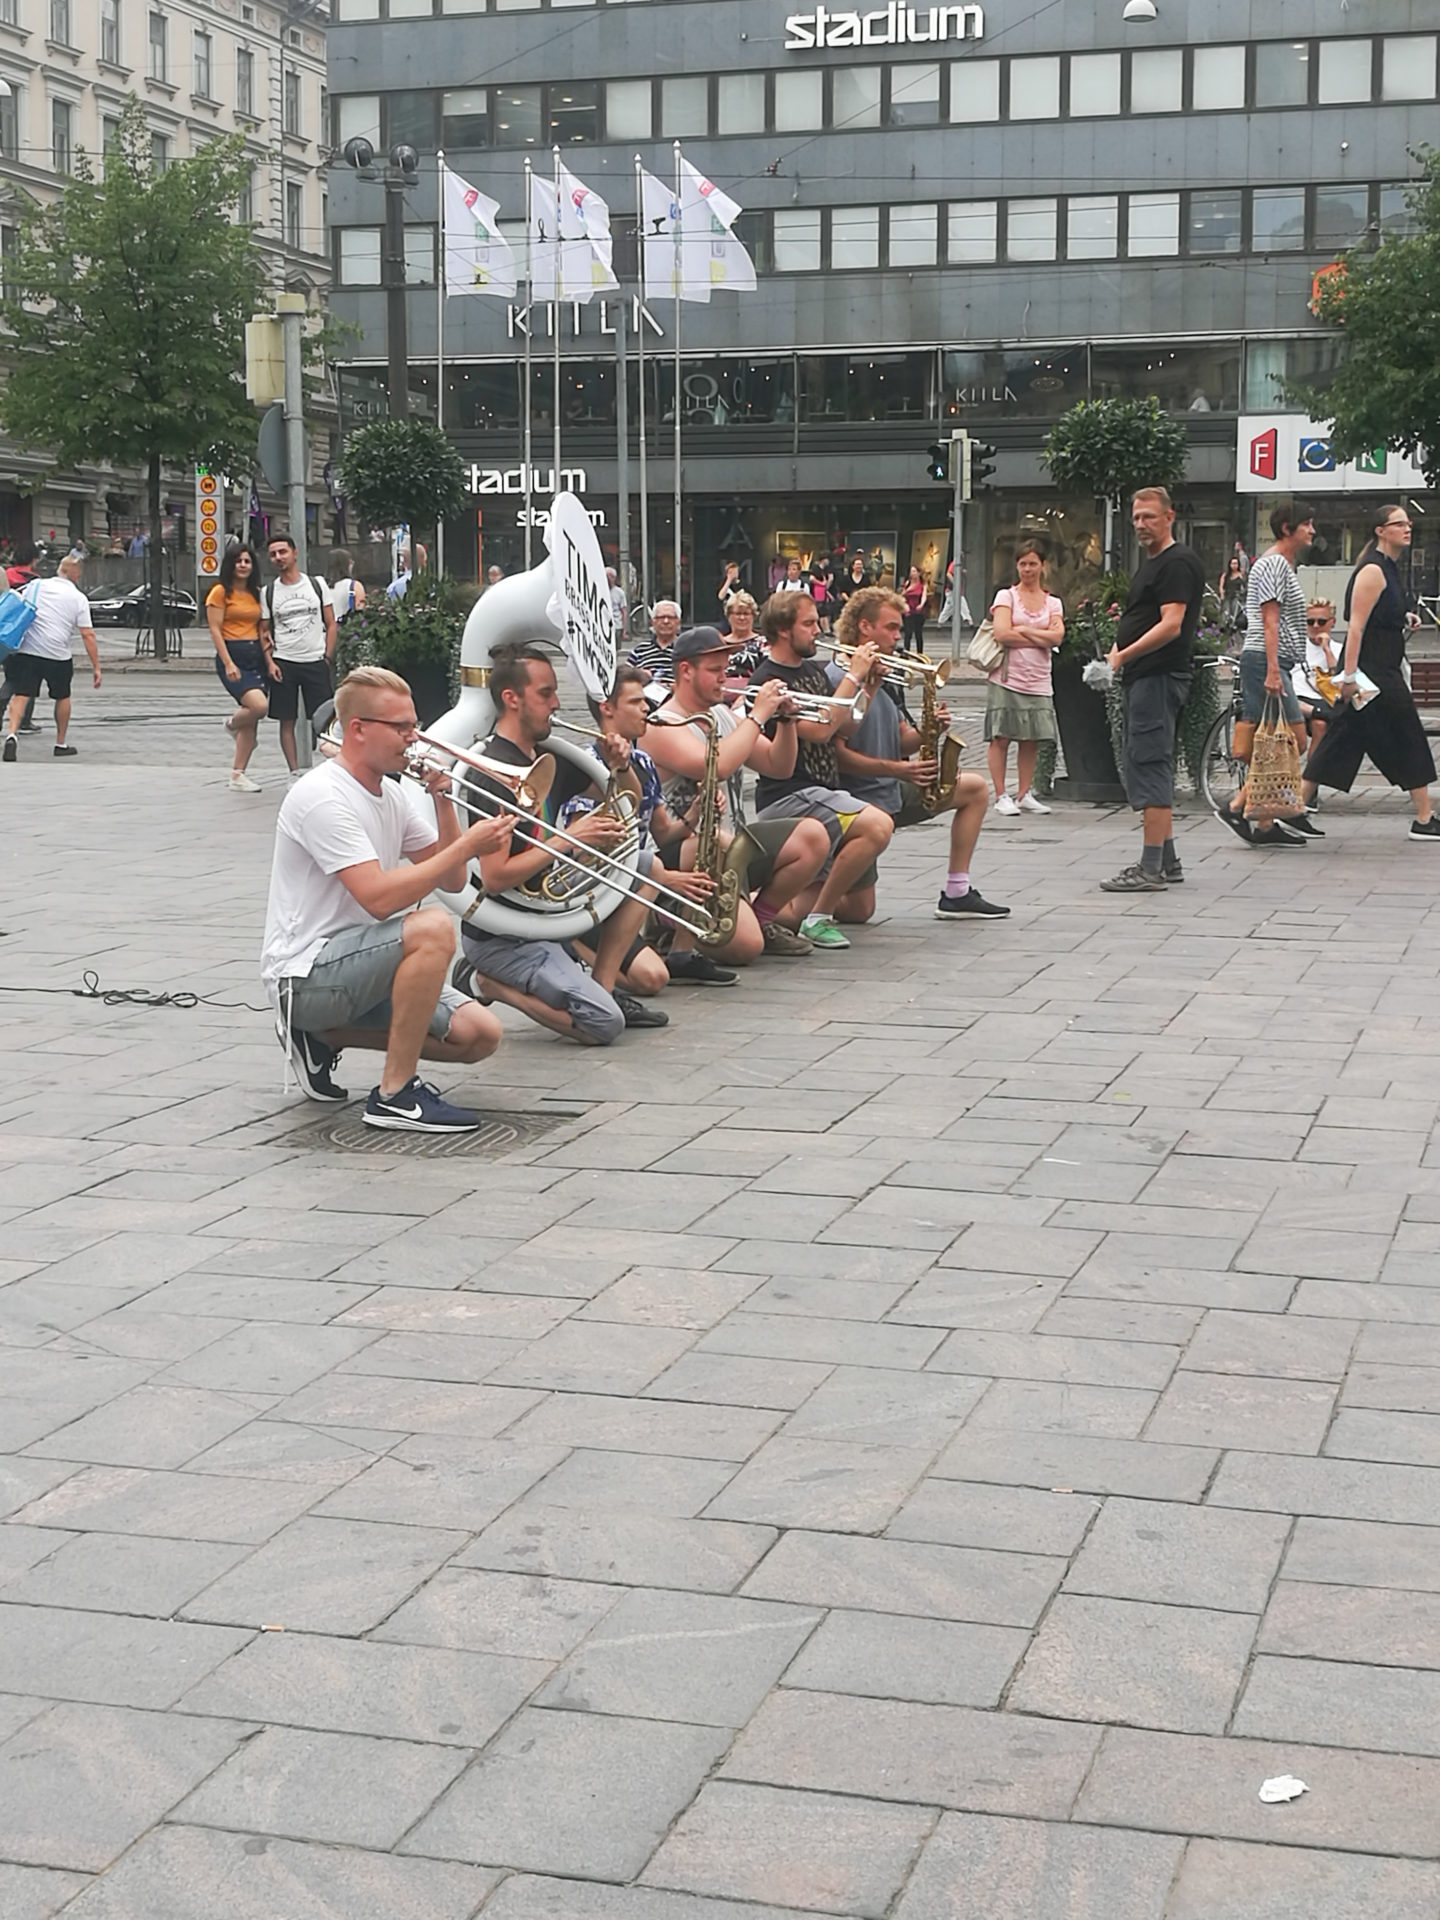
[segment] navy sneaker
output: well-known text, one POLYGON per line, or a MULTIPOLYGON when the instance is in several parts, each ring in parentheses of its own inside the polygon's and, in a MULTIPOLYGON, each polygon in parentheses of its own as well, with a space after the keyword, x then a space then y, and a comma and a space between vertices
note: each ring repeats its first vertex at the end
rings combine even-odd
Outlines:
POLYGON ((940 895, 934 910, 934 917, 943 920, 975 917, 986 918, 1008 917, 1012 909, 987 900, 972 886, 965 895, 960 896, 940 895))
POLYGON ((446 1103, 436 1088, 423 1082, 416 1076, 403 1088, 389 1097, 383 1097, 378 1086, 371 1092, 362 1116, 364 1124, 383 1129, 445 1134, 477 1131, 484 1123, 480 1114, 446 1103))
POLYGON ((336 1104, 345 1102, 349 1097, 347 1090, 337 1085, 331 1076, 340 1056, 314 1035, 294 1028, 287 1032, 283 1015, 276 1020, 276 1033, 280 1043, 288 1052, 300 1086, 306 1097, 319 1103, 336 1104))

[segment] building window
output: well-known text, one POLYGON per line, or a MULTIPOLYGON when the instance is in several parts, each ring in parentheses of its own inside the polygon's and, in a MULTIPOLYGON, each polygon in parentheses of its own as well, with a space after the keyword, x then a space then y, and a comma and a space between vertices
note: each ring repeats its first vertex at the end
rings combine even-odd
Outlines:
POLYGON ((408 286, 433 286, 436 282, 435 259, 435 230, 429 226, 407 226, 404 230, 404 251, 405 281, 408 286))
POLYGON ((51 147, 53 170, 60 174, 68 175, 72 169, 73 150, 72 143, 73 109, 69 103, 58 100, 51 100, 51 147))
POLYGON ((789 208, 777 210, 773 217, 774 231, 773 254, 775 272, 818 271, 821 264, 821 217, 818 210, 789 208))
POLYGON ((1127 252, 1130 258, 1173 256, 1179 253, 1179 194, 1174 192, 1149 194, 1131 194, 1128 198, 1127 214, 1128 228, 1127 252))
POLYGON ((107 116, 101 120, 102 156, 109 156, 117 148, 119 132, 119 118, 107 116))
POLYGON ((576 82, 555 83, 547 89, 549 140, 555 144, 597 144, 600 138, 600 116, 601 86, 599 82, 576 82))
POLYGON ((778 132, 817 129, 823 126, 823 72, 817 68, 780 71, 775 76, 775 124, 778 132))
POLYGON ((660 135, 666 139, 692 137, 704 133, 708 127, 709 83, 704 76, 664 79, 661 84, 661 114, 660 135))
POLYGON ((377 228, 350 228, 337 230, 337 274, 340 284, 350 286, 376 286, 380 284, 381 230, 377 228))
POLYGON ((881 70, 876 67, 845 67, 836 67, 832 72, 832 101, 831 124, 837 128, 850 129, 879 126, 881 122, 881 70))
POLYGON ((1179 113, 1183 106, 1183 50, 1178 47, 1132 52, 1130 68, 1130 113, 1135 114, 1179 113))
POLYGON ((1381 186, 1379 193, 1379 222, 1381 234, 1388 237, 1408 237, 1418 231, 1418 219, 1411 203, 1412 189, 1402 185, 1381 186))
POLYGON ((951 63, 949 116, 952 123, 990 123, 998 120, 1000 108, 1000 62, 996 60, 978 60, 951 63))
POLYGON ((542 120, 541 88, 537 85, 496 89, 493 122, 495 146, 501 148, 535 147, 541 144, 542 120))
POLYGON ((890 99, 889 124, 897 126, 926 125, 937 123, 940 117, 940 67, 936 64, 915 65, 907 64, 890 68, 890 99))
POLYGON ((720 135, 764 132, 766 123, 765 78, 763 73, 721 74, 717 83, 717 108, 716 131, 720 135))
POLYGON ((0 298, 12 298, 15 290, 12 286, 8 269, 9 263, 19 245, 19 229, 12 224, 2 224, 0 228, 0 298))
POLYGON ((1192 56, 1192 106, 1197 111, 1220 110, 1244 107, 1246 99, 1246 49, 1242 46, 1195 47, 1192 56))
POLYGON ((1119 53, 1072 55, 1070 62, 1070 82, 1069 111, 1075 117, 1111 116, 1119 114, 1121 77, 1119 53))
POLYGON ((1053 198, 1011 200, 1007 205, 1007 257, 1013 261, 1050 261, 1057 257, 1057 201, 1053 198))
POLYGON ((241 225, 253 225, 255 217, 254 210, 254 174, 248 171, 242 185, 237 205, 237 222, 241 225))
POLYGON ((1321 40, 1318 51, 1317 102, 1327 104, 1370 101, 1372 94, 1373 50, 1371 39, 1321 40))
POLYGON ((117 66, 121 64, 121 39, 120 0, 101 0, 100 11, 100 58, 102 62, 117 66))
POLYGON ((1067 207, 1067 258, 1074 260, 1116 258, 1118 251, 1119 203, 1116 195, 1070 196, 1067 207))
POLYGON ((1238 191, 1198 192, 1190 194, 1188 245, 1191 254, 1239 253, 1241 247, 1242 227, 1241 195, 1238 191))
POLYGON ((152 132, 149 143, 152 172, 157 175, 162 174, 168 168, 170 143, 166 135, 152 132))
POLYGON ((972 262, 993 262, 997 256, 997 203, 992 200, 951 204, 948 210, 948 261, 953 264, 972 262))
POLYGON ((0 0, 0 24, 19 26, 18 11, 18 0, 0 0))
POLYGON ((1255 106, 1290 106, 1307 104, 1309 88, 1309 42, 1260 43, 1256 48, 1255 91, 1255 106))
POLYGON ((164 83, 168 81, 168 23, 165 15, 153 12, 148 15, 148 78, 164 83))
POLYGON ((236 112, 244 116, 254 119, 254 54, 250 49, 240 48, 236 56, 236 112))
POLYGON ((1319 186, 1315 190, 1314 245, 1323 251, 1341 251, 1355 245, 1364 236, 1369 220, 1369 195, 1367 186, 1319 186))
POLYGON ((286 133, 298 136, 302 133, 301 88, 301 76, 296 68, 288 67, 283 72, 283 128, 286 133))
POLYGON ((303 184, 289 180, 285 185, 285 245, 299 252, 303 246, 304 204, 303 184))
POLYGON ((1012 59, 1010 64, 1009 87, 1009 118, 1014 121, 1058 119, 1060 110, 1060 62, 1058 57, 1012 59))
POLYGON ((652 137, 653 117, 653 93, 651 81, 645 79, 609 81, 606 85, 605 113, 607 138, 614 140, 647 140, 652 137))
MULTIPOLYGON (((442 94, 442 143, 447 152, 482 148, 489 145, 489 89, 479 88, 442 94)), ((352 137, 369 137, 374 145, 379 145, 379 104, 377 96, 352 96, 339 102, 341 111, 337 123, 337 140, 341 147, 352 137)))
POLYGON ((197 29, 194 35, 194 89, 196 94, 204 99, 213 99, 213 38, 209 32, 197 29))
POLYGON ((18 158, 19 148, 19 90, 12 88, 11 92, 0 96, 0 158, 14 160, 18 158))
POLYGON ((937 231, 938 209, 934 203, 892 205, 889 211, 888 230, 888 252, 890 267, 915 267, 934 266, 937 261, 937 231))
POLYGON ((436 143, 436 121, 437 95, 428 91, 403 91, 383 95, 385 119, 385 145, 409 144, 422 153, 434 151, 436 143))
POLYGON ((71 13, 70 0, 49 0, 49 37, 52 42, 68 47, 73 44, 71 37, 71 13))
POLYGON ((1382 42, 1382 67, 1381 98, 1386 101, 1434 99, 1436 92, 1437 64, 1437 39, 1435 35, 1389 37, 1382 42))
POLYGON ((1256 188, 1252 197, 1252 249, 1257 252, 1303 250, 1305 243, 1305 194, 1303 188, 1256 188))
POLYGON ((872 269, 879 266, 879 207, 835 208, 831 214, 831 267, 836 270, 872 269))

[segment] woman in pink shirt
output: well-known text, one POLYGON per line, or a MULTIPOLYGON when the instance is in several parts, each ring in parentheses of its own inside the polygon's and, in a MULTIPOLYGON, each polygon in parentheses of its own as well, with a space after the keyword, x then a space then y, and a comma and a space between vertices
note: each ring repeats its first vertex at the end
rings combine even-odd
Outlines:
POLYGON ((1030 791, 1041 740, 1056 740, 1051 671, 1053 653, 1065 637, 1062 603, 1044 585, 1045 560, 1041 548, 1033 539, 1021 539, 1016 552, 1017 585, 999 590, 991 609, 993 638, 1005 649, 1004 658, 990 678, 985 721, 989 771, 996 796, 996 813, 1014 815, 1023 812, 1046 815, 1050 810, 1030 791), (1017 795, 1011 798, 1006 785, 1010 741, 1017 743, 1017 795))

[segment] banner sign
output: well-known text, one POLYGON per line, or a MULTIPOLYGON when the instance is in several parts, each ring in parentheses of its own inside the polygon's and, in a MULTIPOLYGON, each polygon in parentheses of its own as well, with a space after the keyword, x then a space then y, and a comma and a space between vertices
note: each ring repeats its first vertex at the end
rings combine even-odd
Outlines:
POLYGON ((1426 484, 1422 471, 1407 458, 1382 446, 1346 462, 1338 461, 1332 448, 1330 423, 1318 423, 1298 414, 1241 415, 1238 422, 1236 490, 1243 493, 1294 494, 1304 497, 1324 493, 1423 491, 1426 484))
POLYGON ((197 597, 203 604, 206 590, 218 581, 224 545, 223 509, 224 505, 224 481, 202 465, 195 468, 196 494, 195 508, 197 597))
POLYGON ((580 500, 573 493, 561 492, 552 498, 544 531, 555 583, 546 611, 563 633, 566 656, 587 693, 598 701, 608 697, 613 687, 618 663, 614 613, 602 553, 590 518, 580 500))

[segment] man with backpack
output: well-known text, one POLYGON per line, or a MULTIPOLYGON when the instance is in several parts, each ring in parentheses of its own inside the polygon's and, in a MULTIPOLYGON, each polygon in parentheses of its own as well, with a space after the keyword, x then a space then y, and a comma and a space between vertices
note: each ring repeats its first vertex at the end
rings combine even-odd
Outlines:
POLYGON ((296 544, 288 533, 272 533, 266 548, 275 577, 262 589, 263 616, 272 636, 273 658, 280 675, 269 691, 269 718, 278 721, 281 746, 292 776, 298 772, 295 727, 302 693, 309 722, 333 696, 332 666, 338 634, 330 589, 322 578, 300 573, 296 544))
POLYGON ((28 585, 10 589, 0 600, 0 644, 12 643, 4 657, 6 690, 10 694, 5 737, 0 759, 8 763, 18 760, 18 728, 27 703, 40 695, 42 684, 55 702, 56 740, 52 757, 73 758, 78 751, 65 740, 71 713, 72 653, 74 636, 78 631, 92 665, 94 687, 100 688, 102 675, 90 604, 77 585, 81 571, 81 560, 71 555, 61 562, 56 579, 32 579, 28 585))

